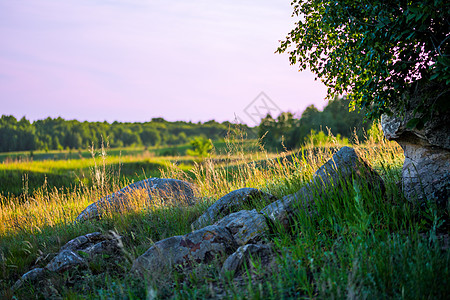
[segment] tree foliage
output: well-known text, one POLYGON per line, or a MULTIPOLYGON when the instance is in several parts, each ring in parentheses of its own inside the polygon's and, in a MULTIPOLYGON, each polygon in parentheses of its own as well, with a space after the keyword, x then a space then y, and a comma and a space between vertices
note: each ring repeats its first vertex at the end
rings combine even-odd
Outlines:
POLYGON ((217 139, 224 138, 231 123, 227 122, 219 123, 212 120, 204 123, 181 122, 169 122, 161 118, 154 118, 151 122, 139 123, 125 123, 115 122, 111 124, 106 122, 82 122, 75 120, 65 120, 61 118, 48 118, 31 123, 25 118, 18 120, 13 116, 2 115, 0 119, 0 152, 42 150, 53 150, 89 148, 93 142, 96 147, 100 147, 102 141, 108 141, 111 147, 174 145, 186 144, 196 137, 207 137, 211 139, 217 139))
MULTIPOLYGON (((338 139, 352 138, 355 132, 360 140, 371 126, 370 122, 364 122, 363 115, 348 110, 349 100, 346 98, 336 98, 329 101, 326 107, 321 112, 313 105, 308 106, 302 114, 300 118, 295 118, 293 114, 289 112, 282 112, 275 120, 270 114, 262 119, 258 129, 259 138, 263 138, 263 142, 266 148, 273 150, 293 149, 301 146, 310 141, 312 136, 317 139, 323 136, 328 136, 328 132, 327 127, 338 139)), ((321 140, 330 139, 328 137, 321 140)))
POLYGON ((189 155, 194 156, 198 156, 196 157, 202 158, 206 157, 213 148, 213 145, 211 140, 203 137, 197 137, 190 141, 191 148, 193 149, 188 149, 186 153, 189 155))
POLYGON ((420 112, 426 122, 433 111, 448 110, 450 78, 450 60, 449 53, 450 31, 450 2, 445 0, 422 0, 418 1, 404 0, 377 0, 373 1, 359 0, 292 0, 293 14, 298 20, 295 27, 281 44, 277 52, 288 52, 291 64, 298 64, 300 71, 308 68, 320 78, 328 88, 328 95, 347 95, 352 100, 351 107, 367 108, 366 113, 369 117, 376 118, 385 113, 391 113, 393 109, 402 109, 411 97, 419 92, 423 97, 423 103, 416 107, 416 112, 420 112))

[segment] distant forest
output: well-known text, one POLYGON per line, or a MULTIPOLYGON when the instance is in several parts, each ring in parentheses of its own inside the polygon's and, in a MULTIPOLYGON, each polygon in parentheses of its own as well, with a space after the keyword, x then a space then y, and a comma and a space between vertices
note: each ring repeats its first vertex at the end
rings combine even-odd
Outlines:
MULTIPOLYGON (((213 120, 202 123, 196 123, 180 121, 174 122, 167 121, 162 118, 154 118, 149 122, 142 123, 96 122, 82 122, 75 120, 66 120, 62 118, 48 118, 31 122, 25 118, 18 120, 12 116, 3 115, 0 119, 0 152, 43 150, 55 150, 89 148, 93 143, 97 148, 103 140, 108 141, 111 147, 175 145, 184 144, 199 136, 213 140, 224 139, 230 127, 235 125, 230 122, 219 123, 213 120)), ((253 129, 245 126, 240 127, 248 133, 257 132, 258 137, 264 137, 263 143, 270 149, 282 149, 282 141, 284 146, 290 149, 301 146, 311 130, 326 132, 326 127, 331 128, 333 134, 348 137, 352 136, 354 128, 358 128, 358 135, 362 135, 362 129, 367 129, 369 122, 363 122, 363 114, 348 111, 348 100, 344 99, 331 100, 322 112, 312 105, 308 107, 298 119, 291 112, 283 112, 275 119, 269 115, 262 120, 258 128, 253 129)), ((250 138, 257 134, 249 134, 250 138)))
POLYGON ((0 120, 0 152, 36 150, 55 150, 88 148, 93 144, 98 148, 102 141, 109 142, 110 147, 146 146, 173 145, 185 144, 195 137, 203 136, 214 140, 224 138, 231 123, 229 122, 218 123, 212 120, 204 123, 194 123, 181 121, 173 122, 166 121, 162 118, 154 118, 149 122, 142 123, 96 122, 82 122, 75 120, 66 120, 62 118, 47 118, 43 120, 38 120, 32 123, 24 117, 19 120, 12 116, 3 115, 0 120))

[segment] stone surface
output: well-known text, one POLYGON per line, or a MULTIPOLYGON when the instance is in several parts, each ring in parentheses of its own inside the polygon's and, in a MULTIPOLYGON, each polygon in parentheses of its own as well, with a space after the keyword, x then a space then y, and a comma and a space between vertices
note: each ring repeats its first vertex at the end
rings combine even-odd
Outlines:
POLYGON ((76 266, 82 265, 86 265, 86 261, 80 256, 76 253, 70 250, 63 250, 54 258, 52 259, 48 265, 46 265, 46 269, 56 272, 63 272, 67 270, 76 266))
POLYGON ((260 261, 262 265, 266 268, 274 258, 274 253, 270 246, 265 244, 259 245, 253 244, 249 244, 240 247, 231 255, 226 259, 222 267, 221 272, 223 274, 231 272, 235 275, 237 275, 243 271, 244 265, 249 263, 251 259, 260 261))
POLYGON ((352 184, 354 180, 359 184, 364 185, 368 184, 373 189, 378 189, 384 192, 384 183, 380 176, 370 167, 368 163, 357 154, 354 149, 347 147, 343 147, 328 161, 317 170, 313 176, 313 179, 297 192, 286 196, 281 199, 274 202, 264 208, 261 213, 275 223, 279 223, 285 227, 288 227, 290 221, 295 213, 300 209, 304 210, 309 214, 314 214, 314 203, 319 199, 326 200, 327 194, 330 189, 340 188, 343 183, 352 184))
POLYGON ((235 251, 238 247, 231 233, 224 227, 212 225, 182 236, 175 236, 157 242, 142 255, 135 260, 132 267, 132 271, 142 276, 148 275, 152 277, 164 276, 165 272, 170 272, 171 269, 175 267, 182 269, 192 267, 196 264, 207 263, 218 257, 225 257, 235 251))
POLYGON ((394 112, 393 116, 383 115, 381 121, 384 134, 387 139, 395 141, 403 148, 405 159, 402 171, 402 189, 405 196, 408 200, 419 203, 428 200, 434 201, 441 207, 445 207, 449 201, 450 193, 450 113, 440 113, 435 112, 431 120, 425 123, 422 129, 410 129, 406 125, 414 116, 413 109, 419 104, 420 98, 413 98, 409 106, 402 112, 394 112))
POLYGON ((329 160, 316 171, 310 184, 313 184, 322 189, 340 185, 342 181, 352 182, 352 180, 356 180, 360 183, 369 183, 374 188, 379 188, 384 189, 384 184, 381 178, 362 157, 359 156, 354 149, 346 146, 344 146, 339 151, 334 154, 330 160, 329 160))
POLYGON ((43 268, 35 268, 25 274, 16 282, 12 288, 14 290, 20 288, 25 282, 32 282, 45 281, 47 277, 62 273, 78 266, 87 267, 90 261, 97 257, 97 255, 106 254, 111 255, 115 259, 115 255, 121 254, 121 244, 120 237, 116 235, 104 235, 99 232, 95 232, 81 236, 71 240, 61 247, 60 252, 43 268))
POLYGON ((256 209, 250 211, 246 210, 242 210, 238 212, 229 215, 216 222, 215 225, 225 227, 230 231, 238 245, 242 246, 249 243, 255 243, 261 240, 269 229, 264 216, 256 211, 256 209))
POLYGON ((119 210, 127 206, 127 204, 134 194, 140 191, 145 191, 148 197, 147 201, 150 202, 153 198, 158 198, 165 202, 171 201, 180 205, 191 205, 195 203, 195 186, 190 183, 176 179, 154 178, 150 178, 129 185, 116 192, 101 199, 93 203, 83 210, 76 219, 77 222, 84 221, 99 217, 103 208, 106 207, 109 209, 119 210))
POLYGON ((295 212, 295 203, 300 203, 300 199, 297 193, 285 196, 281 199, 274 202, 270 204, 261 210, 261 214, 262 214, 274 223, 279 223, 286 228, 289 226, 289 221, 293 216, 295 212))
POLYGON ((263 199, 263 201, 268 201, 272 202, 276 200, 276 199, 273 195, 266 193, 254 188, 243 188, 236 190, 229 193, 219 199, 212 205, 208 208, 206 212, 197 219, 192 225, 193 229, 198 229, 202 227, 213 223, 222 217, 234 212, 238 211, 242 209, 244 205, 250 205, 253 200, 258 199, 263 199))
POLYGON ((43 268, 35 268, 26 273, 13 285, 12 290, 16 290, 17 289, 21 286, 26 283, 28 283, 32 284, 42 279, 46 276, 47 270, 43 268))

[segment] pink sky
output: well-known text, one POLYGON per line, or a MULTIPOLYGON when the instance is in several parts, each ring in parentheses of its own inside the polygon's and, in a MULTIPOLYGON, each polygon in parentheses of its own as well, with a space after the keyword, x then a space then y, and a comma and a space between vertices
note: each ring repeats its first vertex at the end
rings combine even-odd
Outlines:
POLYGON ((218 121, 234 120, 235 116, 250 125, 257 125, 248 112, 252 107, 264 114, 265 108, 261 99, 253 100, 263 91, 271 100, 271 105, 282 111, 301 112, 312 103, 321 109, 325 104, 326 87, 309 72, 298 73, 296 66, 290 66, 287 55, 273 54, 280 42, 292 28, 295 21, 291 16, 290 0, 233 1, 225 0, 205 1, 83 0, 15 0, 0 2, 0 114, 11 114, 20 119, 23 115, 32 120, 53 117, 93 121, 148 121, 154 117, 162 117, 168 120, 203 121, 214 119, 218 121))

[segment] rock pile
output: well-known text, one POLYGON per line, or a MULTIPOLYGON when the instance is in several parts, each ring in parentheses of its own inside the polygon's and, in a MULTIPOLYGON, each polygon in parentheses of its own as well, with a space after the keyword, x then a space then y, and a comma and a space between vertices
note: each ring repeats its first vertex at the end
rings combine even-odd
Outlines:
MULTIPOLYGON (((287 225, 297 209, 307 209, 314 214, 314 205, 318 198, 325 198, 330 187, 338 188, 347 182, 361 184, 371 182, 371 188, 384 189, 383 181, 353 149, 345 147, 339 151, 315 173, 313 179, 302 189, 268 205, 260 212, 256 210, 240 210, 244 204, 248 204, 251 199, 263 198, 270 201, 275 200, 273 196, 254 189, 241 189, 230 193, 222 197, 197 220, 193 224, 194 231, 185 235, 171 237, 157 242, 133 262, 131 272, 137 276, 154 278, 163 277, 173 269, 189 270, 197 265, 214 261, 222 265, 222 274, 239 274, 242 270, 243 265, 249 263, 250 259, 259 259, 266 266, 272 263, 277 255, 267 243, 265 236, 269 229, 269 222, 278 222, 287 225), (216 221, 214 224, 201 228, 197 228, 203 224, 216 221)), ((120 252, 120 239, 107 237, 99 233, 92 233, 77 238, 67 243, 55 257, 43 268, 36 268, 27 273, 13 286, 15 290, 27 282, 36 282, 52 273, 60 273, 78 266, 84 266, 95 256, 104 253, 114 254, 120 252)), ((181 187, 180 195, 192 201, 194 194, 190 184, 174 180, 158 180, 152 179, 148 181, 149 186, 156 187, 161 191, 175 187, 181 187)), ((78 217, 82 219, 91 218, 98 213, 97 208, 88 208, 78 217)), ((126 189, 124 189, 101 201, 114 201, 121 198, 126 189)), ((138 187, 134 185, 126 188, 131 189, 138 187)))
POLYGON ((96 259, 99 256, 107 255, 116 262, 120 261, 120 257, 122 254, 122 245, 120 237, 116 235, 104 235, 99 232, 95 232, 78 237, 68 242, 61 248, 59 253, 43 268, 35 268, 23 275, 13 286, 11 290, 16 290, 25 284, 32 284, 36 286, 40 286, 42 290, 53 293, 50 298, 54 298, 53 292, 56 292, 50 279, 57 277, 66 271, 73 269, 77 267, 82 268, 88 268, 89 263, 96 259))

